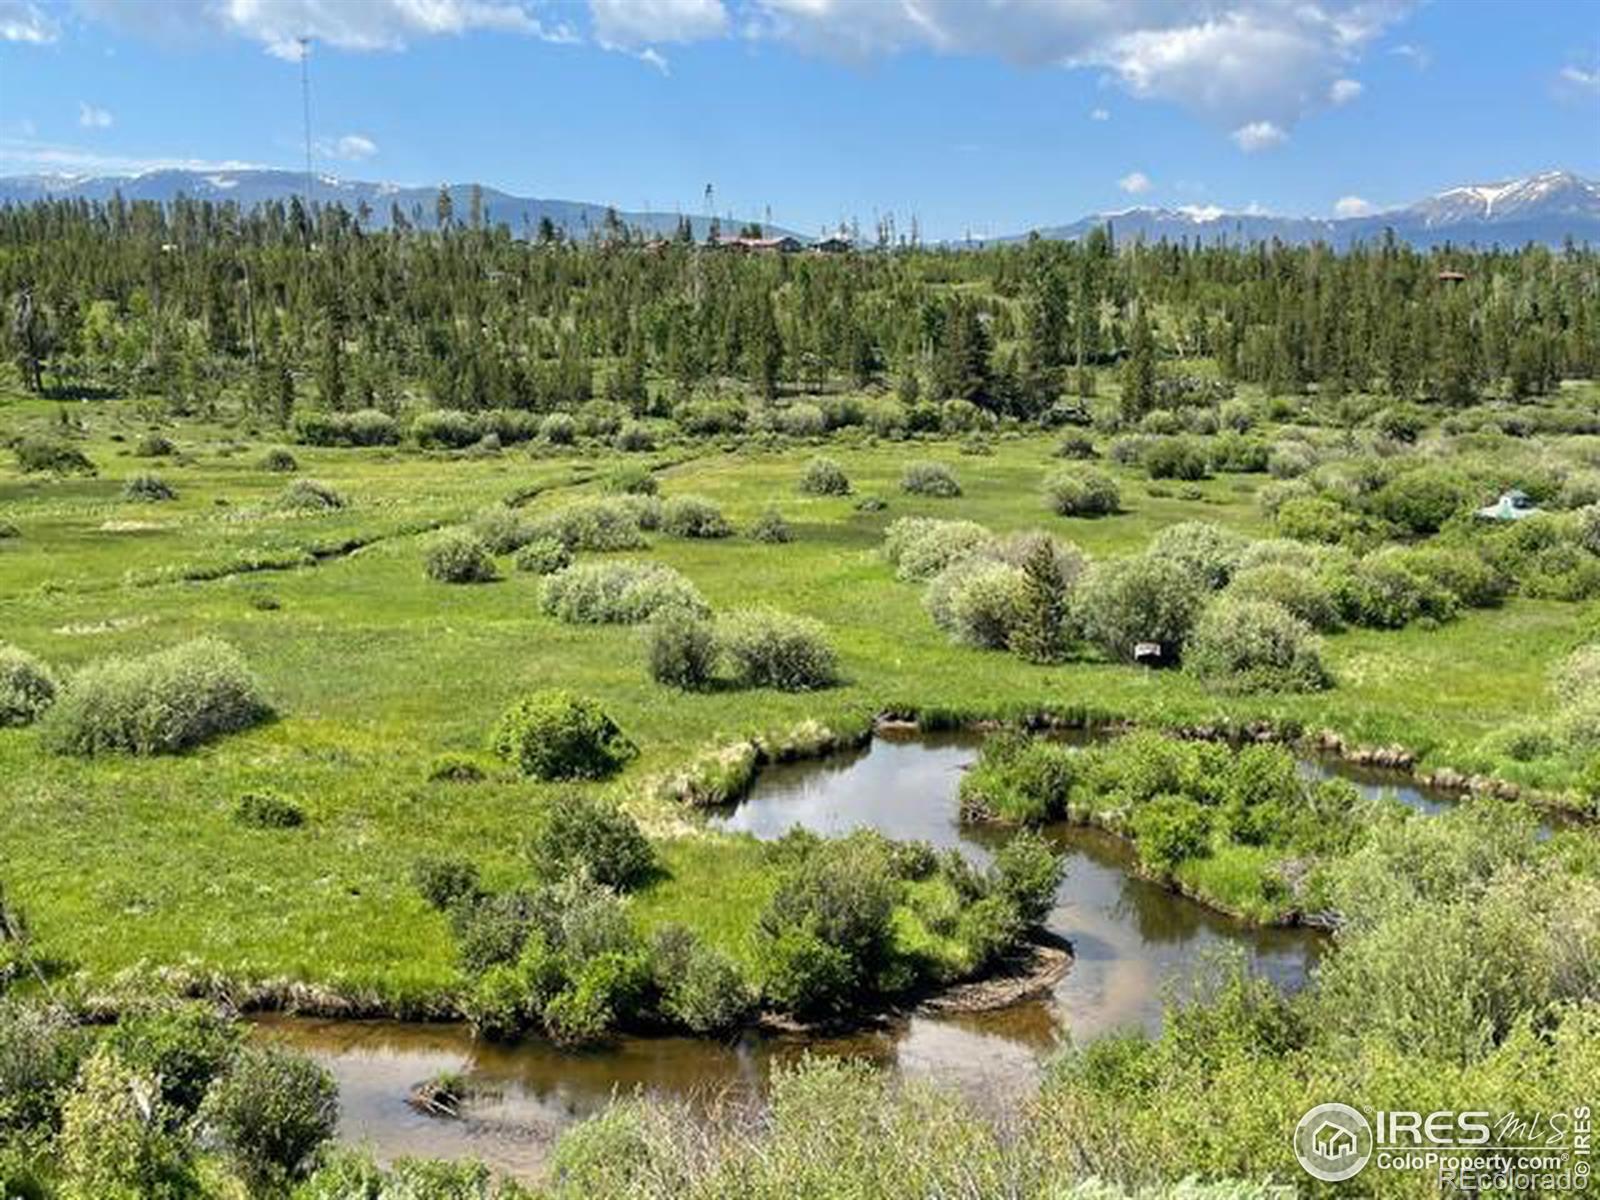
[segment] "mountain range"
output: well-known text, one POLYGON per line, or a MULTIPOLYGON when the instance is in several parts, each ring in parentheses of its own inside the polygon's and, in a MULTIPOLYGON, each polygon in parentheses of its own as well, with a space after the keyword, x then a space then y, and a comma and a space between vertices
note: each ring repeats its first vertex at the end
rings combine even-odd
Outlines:
MULTIPOLYGON (((108 201, 119 192, 126 201, 171 202, 180 196, 216 203, 232 202, 247 210, 266 202, 307 194, 307 177, 304 172, 264 169, 198 171, 167 169, 132 175, 28 175, 0 177, 0 205, 33 203, 41 200, 71 198, 108 201)), ((354 213, 364 203, 371 211, 369 228, 388 228, 395 210, 418 228, 433 228, 436 223, 438 186, 419 187, 346 179, 324 174, 311 177, 310 192, 315 205, 338 203, 354 213)), ((480 191, 486 222, 505 225, 517 236, 531 236, 545 217, 571 237, 585 239, 590 228, 601 229, 610 210, 605 204, 518 196, 483 185, 480 191)), ((672 236, 682 215, 688 215, 697 240, 707 237, 709 217, 662 211, 619 211, 615 214, 627 226, 653 235, 672 236)), ((471 184, 451 184, 449 189, 456 221, 467 221, 473 188, 471 184)), ((797 236, 793 231, 772 227, 768 234, 797 236)), ((727 233, 737 232, 738 222, 727 233)))
POLYGON ((1423 249, 1442 244, 1519 246, 1529 242, 1559 247, 1567 240, 1600 245, 1600 184, 1565 171, 1548 171, 1525 178, 1450 188, 1410 205, 1353 216, 1326 219, 1228 211, 1215 208, 1134 208, 1091 215, 1069 224, 1038 229, 1038 236, 1071 241, 1108 222, 1119 239, 1249 243, 1274 239, 1294 244, 1322 241, 1341 249, 1381 240, 1389 229, 1401 241, 1423 249))
MULTIPOLYGON (((1249 243, 1273 239, 1298 244, 1322 241, 1339 248, 1378 241, 1391 229, 1399 240, 1424 248, 1446 243, 1514 246, 1532 242, 1558 247, 1567 240, 1600 245, 1600 184, 1565 171, 1548 171, 1525 178, 1450 188, 1411 205, 1365 214, 1329 219, 1228 211, 1217 208, 1135 208, 1091 214, 1070 223, 1037 229, 1038 236, 1071 241, 1108 222, 1119 239, 1249 243)), ((232 201, 247 209, 267 201, 305 194, 308 178, 299 172, 249 169, 208 171, 163 170, 128 176, 25 175, 0 178, 0 205, 64 198, 149 200, 167 203, 182 195, 198 200, 232 201)), ((354 212, 365 203, 372 228, 387 228, 394 210, 422 228, 434 225, 438 187, 413 187, 319 175, 311 181, 311 195, 318 204, 338 202, 354 212)), ((606 221, 608 206, 588 202, 522 197, 484 186, 480 193, 487 221, 508 226, 516 236, 530 235, 546 217, 570 237, 583 238, 606 221)), ((684 215, 673 211, 616 211, 622 223, 654 235, 671 235, 684 215)), ((472 186, 460 183, 449 188, 457 220, 464 220, 469 209, 472 186)), ((709 219, 689 216, 697 240, 706 237, 709 219)), ((767 226, 768 235, 803 236, 778 226, 767 226)), ((1014 241, 1032 235, 1025 233, 996 241, 1014 241)))

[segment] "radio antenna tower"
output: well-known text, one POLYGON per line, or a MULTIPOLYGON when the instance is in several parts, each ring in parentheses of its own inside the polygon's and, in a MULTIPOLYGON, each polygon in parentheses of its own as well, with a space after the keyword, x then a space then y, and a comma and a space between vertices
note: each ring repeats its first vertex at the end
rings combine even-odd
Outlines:
POLYGON ((305 176, 305 195, 304 200, 309 233, 311 214, 313 178, 309 78, 308 64, 310 48, 310 39, 306 36, 302 36, 297 39, 301 69, 302 95, 304 128, 305 176))

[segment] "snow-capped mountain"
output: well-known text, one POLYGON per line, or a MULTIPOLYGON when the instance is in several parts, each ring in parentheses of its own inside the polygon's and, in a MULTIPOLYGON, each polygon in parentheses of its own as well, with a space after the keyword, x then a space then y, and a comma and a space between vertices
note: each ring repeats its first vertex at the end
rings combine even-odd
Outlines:
POLYGON ((1421 217, 1431 227, 1444 227, 1461 223, 1518 221, 1552 215, 1600 217, 1600 183, 1585 180, 1569 172, 1549 171, 1523 179, 1453 188, 1439 193, 1404 211, 1421 217))
MULTIPOLYGON (((1401 240, 1423 248, 1444 243, 1514 246, 1532 242, 1558 247, 1568 239, 1600 246, 1600 184, 1566 171, 1549 171, 1525 178, 1450 188, 1416 203, 1363 216, 1322 218, 1227 211, 1217 207, 1133 208, 1090 215, 1070 223, 1037 230, 1040 236, 1071 241, 1108 222, 1119 239, 1251 242, 1274 239, 1297 244, 1322 241, 1339 248, 1381 240, 1390 229, 1401 240)), ((251 207, 305 193, 307 180, 301 172, 254 169, 164 170, 129 176, 28 175, 0 178, 0 205, 70 197, 105 201, 120 193, 124 199, 170 202, 180 196, 251 207)), ((411 187, 318 175, 312 180, 311 192, 317 204, 338 203, 355 212, 366 205, 370 228, 386 228, 396 211, 413 224, 426 229, 434 225, 438 187, 411 187)), ((507 225, 518 236, 531 233, 545 217, 579 239, 606 219, 604 204, 522 197, 484 186, 480 192, 488 222, 507 225)), ((618 211, 625 224, 654 233, 671 234, 680 219, 676 212, 618 211)), ((470 203, 471 185, 450 185, 456 219, 465 219, 470 203)), ((697 239, 706 236, 707 219, 690 217, 697 239)), ((772 235, 792 232, 772 226, 772 235)))
POLYGON ((1558 246, 1570 237, 1574 242, 1600 245, 1600 184, 1565 171, 1548 171, 1527 178, 1450 188, 1414 204, 1361 216, 1324 219, 1225 211, 1215 208, 1136 208, 1096 214, 1066 225, 1040 229, 1039 236, 1071 240, 1109 222, 1118 238, 1247 242, 1272 239, 1301 244, 1320 240, 1341 248, 1381 239, 1389 229, 1401 240, 1423 248, 1441 243, 1519 245, 1529 242, 1558 246))

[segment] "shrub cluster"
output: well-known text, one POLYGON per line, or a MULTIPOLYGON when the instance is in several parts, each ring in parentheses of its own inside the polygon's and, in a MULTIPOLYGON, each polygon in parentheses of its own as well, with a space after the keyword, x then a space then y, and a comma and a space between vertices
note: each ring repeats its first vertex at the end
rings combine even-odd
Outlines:
POLYGON ((1178 563, 1148 556, 1134 556, 1091 564, 1073 594, 1073 615, 1085 637, 1114 659, 1133 662, 1136 645, 1153 642, 1161 647, 1162 661, 1171 662, 1179 658, 1202 603, 1202 588, 1193 575, 1178 563))
POLYGON ((1076 517, 1094 517, 1115 513, 1120 508, 1120 492, 1114 479, 1106 473, 1087 466, 1071 466, 1057 469, 1048 475, 1044 484, 1045 497, 1051 510, 1061 516, 1076 517))
POLYGON ((584 794, 572 794, 548 800, 535 815, 529 835, 529 855, 536 870, 543 879, 554 881, 579 870, 595 881, 618 891, 629 891, 645 880, 655 867, 654 852, 633 818, 618 807, 584 794))
POLYGON ((715 676, 718 652, 715 630, 711 622, 698 613, 679 607, 670 607, 657 614, 646 627, 645 642, 649 674, 656 682, 684 690, 701 690, 709 686, 715 676))
POLYGON ((958 559, 970 555, 991 541, 992 535, 989 530, 971 521, 913 517, 905 517, 893 521, 886 530, 883 551, 886 558, 896 569, 896 576, 903 580, 926 581, 958 559))
POLYGON ((20 648, 0 642, 0 727, 26 725, 38 719, 55 701, 60 688, 56 676, 45 663, 20 648))
POLYGON ((900 487, 905 493, 941 498, 952 498, 962 495, 962 489, 953 472, 944 464, 931 461, 916 461, 906 465, 902 473, 900 487))
POLYGON ((401 431, 393 417, 379 410, 363 409, 352 412, 305 412, 296 417, 294 428, 296 439, 305 444, 326 447, 367 447, 399 444, 401 431))
POLYGON ((247 728, 270 714, 257 682, 236 650, 219 640, 202 638, 139 658, 114 658, 91 666, 76 674, 45 720, 45 742, 57 752, 90 755, 114 750, 140 754, 175 753, 220 734, 247 728))
POLYGON ((847 495, 850 491, 850 483, 842 467, 832 458, 818 456, 809 460, 802 473, 798 486, 802 493, 813 495, 847 495))
POLYGON ((424 570, 427 577, 435 581, 454 584, 486 582, 496 578, 494 562, 481 540, 465 530, 447 530, 434 536, 429 542, 424 553, 424 570))
POLYGON ((685 538, 710 539, 726 537, 732 533, 732 528, 717 505, 702 497, 691 495, 677 495, 667 499, 663 505, 661 527, 666 533, 685 538))
POLYGON ((782 513, 775 508, 765 508, 750 528, 749 535, 753 540, 768 544, 785 544, 793 541, 794 536, 792 527, 782 513))
POLYGON ((517 552, 513 560, 516 570, 540 576, 551 575, 564 569, 572 564, 572 554, 563 542, 547 535, 530 538, 517 552))
POLYGON ((1198 620, 1185 647, 1185 667, 1209 686, 1227 692, 1312 692, 1328 687, 1331 680, 1321 661, 1319 640, 1309 625, 1275 602, 1227 596, 1210 603, 1198 620))
POLYGON ((646 620, 664 610, 676 608, 704 616, 710 610, 692 583, 673 568, 653 561, 618 560, 576 563, 546 577, 540 594, 543 610, 571 624, 632 624, 646 620))
POLYGON ((292 473, 298 470, 298 462, 289 450, 282 448, 275 448, 268 451, 259 462, 262 470, 277 473, 292 473))
POLYGON ((285 829, 298 827, 304 823, 304 812, 296 803, 272 792, 247 792, 240 796, 234 808, 234 818, 236 822, 247 827, 261 829, 285 829))
POLYGON ((491 555, 512 554, 534 538, 533 526, 519 513, 506 505, 500 504, 483 509, 474 516, 470 524, 471 533, 491 555))
POLYGON ((784 691, 811 691, 832 686, 839 678, 837 657, 824 628, 818 621, 768 608, 752 608, 731 612, 721 620, 716 637, 735 683, 747 687, 769 687, 784 691))
POLYGON ((20 470, 24 473, 39 473, 48 472, 61 475, 74 474, 92 475, 96 473, 95 466, 82 451, 67 442, 56 439, 30 436, 22 438, 14 444, 14 453, 20 470))
POLYGON ((490 737, 490 746, 499 756, 529 776, 545 780, 596 779, 611 775, 638 752, 636 747, 595 701, 561 689, 549 689, 531 694, 508 708, 498 721, 490 737))
POLYGON ((300 512, 316 512, 337 510, 345 507, 346 502, 342 495, 330 486, 312 479, 302 478, 294 481, 281 492, 275 502, 275 507, 283 511, 300 512))
POLYGON ((637 510, 622 497, 576 500, 535 521, 529 535, 554 538, 573 552, 586 551, 603 552, 644 548, 646 544, 637 510))

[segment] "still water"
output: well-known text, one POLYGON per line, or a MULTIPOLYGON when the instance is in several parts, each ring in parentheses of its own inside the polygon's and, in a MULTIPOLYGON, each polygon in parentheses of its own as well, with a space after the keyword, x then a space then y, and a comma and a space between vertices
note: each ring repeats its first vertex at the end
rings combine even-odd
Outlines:
MULTIPOLYGON (((855 1055, 906 1075, 954 1086, 983 1106, 1005 1107, 1031 1092, 1049 1055, 1068 1040, 1082 1041, 1119 1027, 1159 1028, 1163 995, 1183 988, 1210 957, 1233 948, 1267 976, 1289 990, 1303 985, 1325 941, 1320 935, 1302 929, 1255 929, 1236 923, 1130 873, 1131 854, 1124 844, 1100 832, 1062 824, 1045 831, 1068 858, 1068 871, 1046 926, 1073 944, 1073 965, 1047 996, 993 1013, 913 1016, 844 1036, 810 1037, 747 1033, 728 1043, 677 1037, 625 1038, 594 1052, 563 1051, 534 1039, 510 1047, 478 1042, 463 1027, 269 1017, 258 1022, 262 1031, 314 1054, 332 1070, 341 1088, 343 1141, 369 1147, 383 1160, 401 1156, 478 1157, 503 1172, 536 1173, 559 1131, 617 1096, 640 1090, 675 1095, 704 1107, 757 1097, 774 1066, 810 1053, 855 1055), (444 1071, 464 1072, 484 1093, 459 1120, 423 1115, 405 1102, 412 1086, 444 1071)), ((797 824, 822 834, 841 834, 865 825, 900 840, 920 839, 984 862, 1005 833, 960 825, 957 792, 960 775, 974 760, 982 738, 972 734, 880 736, 863 748, 821 760, 768 767, 744 802, 708 818, 713 827, 771 840, 797 824)), ((1368 771, 1354 776, 1340 763, 1306 761, 1307 774, 1345 774, 1365 790, 1391 790, 1407 803, 1433 813, 1448 799, 1410 786, 1402 776, 1368 771)))

